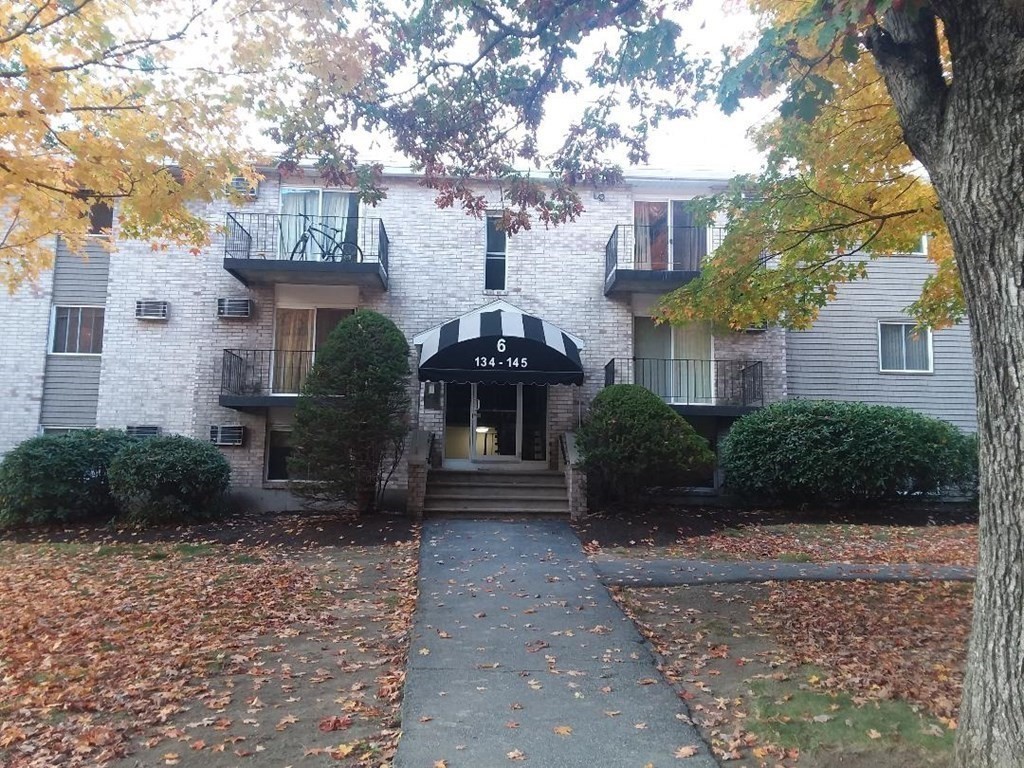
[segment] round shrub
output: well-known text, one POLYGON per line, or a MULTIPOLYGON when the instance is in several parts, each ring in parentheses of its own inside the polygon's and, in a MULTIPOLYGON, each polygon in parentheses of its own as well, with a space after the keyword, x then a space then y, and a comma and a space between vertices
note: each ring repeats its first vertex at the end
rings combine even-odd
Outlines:
POLYGON ((694 428, 657 396, 641 386, 629 384, 619 384, 604 388, 594 399, 588 419, 579 430, 577 443, 583 456, 589 490, 595 500, 635 502, 639 493, 655 487, 673 487, 687 483, 690 478, 708 469, 715 459, 706 440, 695 432, 694 428))
POLYGON ((848 402, 794 400, 777 403, 738 419, 722 444, 720 458, 727 487, 742 496, 762 502, 789 503, 852 503, 895 499, 970 483, 971 439, 946 422, 904 408, 848 402))
POLYGON ((108 481, 108 469, 114 456, 132 440, 123 431, 89 429, 72 431, 58 435, 44 435, 24 441, 7 454, 0 463, 0 527, 110 519, 116 512, 108 481))
POLYGON ((230 478, 230 466, 222 454, 210 443, 182 436, 165 436, 140 440, 127 446, 114 458, 109 471, 111 492, 125 521, 137 525, 155 524, 209 519, 221 513, 230 478))

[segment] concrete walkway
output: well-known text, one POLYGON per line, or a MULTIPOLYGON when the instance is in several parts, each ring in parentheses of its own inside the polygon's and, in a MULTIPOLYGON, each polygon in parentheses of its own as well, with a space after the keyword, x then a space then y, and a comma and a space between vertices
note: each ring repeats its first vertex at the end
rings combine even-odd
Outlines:
POLYGON ((814 564, 776 561, 732 562, 673 559, 651 560, 620 558, 599 554, 592 559, 600 579, 605 585, 656 587, 665 586, 807 580, 820 581, 842 581, 865 580, 885 582, 943 580, 969 581, 975 578, 975 569, 970 567, 915 564, 878 565, 837 563, 827 564, 814 564))
POLYGON ((421 550, 420 589, 403 703, 403 732, 395 762, 396 768, 432 768, 440 761, 449 768, 504 768, 521 763, 548 768, 626 768, 663 767, 710 768, 717 765, 688 721, 684 704, 656 670, 654 659, 635 627, 609 596, 566 521, 429 520, 425 523, 421 550), (683 757, 691 746, 698 748, 696 757, 683 757))

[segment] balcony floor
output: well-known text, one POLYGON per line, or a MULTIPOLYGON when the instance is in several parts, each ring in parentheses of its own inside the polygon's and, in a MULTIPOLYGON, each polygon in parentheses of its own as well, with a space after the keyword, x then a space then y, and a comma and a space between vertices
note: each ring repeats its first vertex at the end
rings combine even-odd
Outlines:
POLYGON ((636 269, 616 268, 606 278, 604 291, 605 295, 622 294, 663 294, 677 289, 687 284, 699 276, 700 271, 672 270, 636 269))
POLYGON ((246 286, 271 286, 276 284, 323 285, 353 285, 387 291, 388 284, 386 276, 377 262, 359 262, 345 261, 339 262, 225 257, 223 267, 246 286))

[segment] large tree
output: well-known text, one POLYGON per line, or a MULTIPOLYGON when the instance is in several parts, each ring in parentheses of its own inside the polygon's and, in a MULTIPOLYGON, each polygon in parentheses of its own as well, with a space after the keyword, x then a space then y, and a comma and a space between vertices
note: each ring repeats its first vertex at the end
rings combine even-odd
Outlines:
MULTIPOLYGON (((1024 573, 1024 465, 1019 461, 1024 445, 1024 295, 1024 6, 1015 0, 754 0, 765 26, 753 53, 726 66, 721 82, 722 103, 732 108, 740 97, 783 91, 781 115, 761 136, 772 155, 765 175, 738 181, 732 195, 707 205, 724 205, 734 217, 730 238, 697 286, 666 301, 667 318, 724 317, 738 324, 767 319, 806 326, 841 283, 864 275, 860 254, 906 252, 919 232, 927 233, 938 271, 916 309, 926 322, 947 322, 966 311, 970 319, 976 364, 981 459, 981 544, 974 617, 957 749, 959 766, 1024 766, 1024 573)), ((572 219, 582 207, 574 186, 618 179, 602 160, 613 145, 624 144, 630 161, 644 160, 646 130, 664 116, 682 116, 717 72, 684 54, 675 13, 682 6, 637 0, 572 2, 479 0, 426 2, 413 6, 373 6, 364 17, 369 45, 365 77, 345 91, 328 79, 309 83, 276 134, 293 160, 314 155, 328 178, 372 178, 372 169, 357 169, 346 141, 347 130, 361 125, 385 136, 423 168, 442 205, 460 204, 473 214, 484 206, 471 179, 480 175, 501 186, 509 227, 572 219), (567 129, 564 142, 545 151, 537 133, 547 107, 564 93, 593 96, 581 119, 567 129), (515 168, 523 162, 555 170, 555 186, 542 186, 515 168)))
POLYGON ((0 230, 0 281, 12 289, 50 265, 54 236, 59 234, 73 251, 82 252, 90 229, 89 210, 98 203, 118 208, 118 224, 125 235, 200 247, 209 241, 207 224, 188 203, 221 195, 232 176, 250 175, 245 163, 242 74, 260 73, 264 81, 285 71, 273 67, 268 50, 289 37, 279 27, 288 17, 285 0, 248 4, 243 0, 14 0, 0 4, 0 209, 4 214, 0 230), (266 23, 260 49, 235 33, 259 21, 266 23))

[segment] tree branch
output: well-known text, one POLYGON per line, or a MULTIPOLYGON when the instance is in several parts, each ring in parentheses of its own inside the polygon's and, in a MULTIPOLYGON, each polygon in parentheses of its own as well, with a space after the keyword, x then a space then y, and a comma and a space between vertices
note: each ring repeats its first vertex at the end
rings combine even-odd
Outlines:
POLYGON ((906 143, 917 158, 927 167, 934 167, 943 157, 941 126, 944 120, 949 86, 943 75, 936 18, 931 8, 927 6, 916 9, 889 10, 882 23, 870 27, 865 34, 864 45, 871 51, 884 78, 900 119, 906 143))

